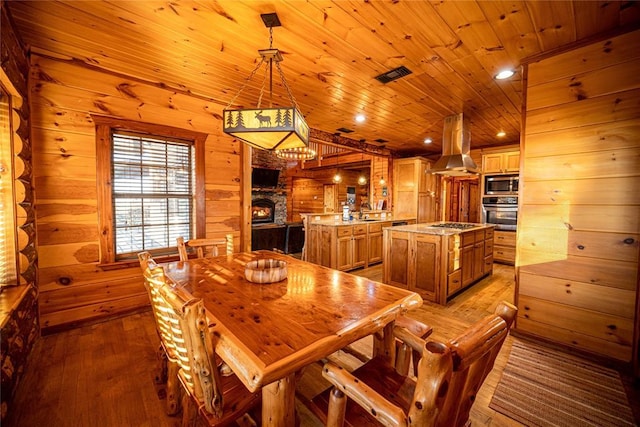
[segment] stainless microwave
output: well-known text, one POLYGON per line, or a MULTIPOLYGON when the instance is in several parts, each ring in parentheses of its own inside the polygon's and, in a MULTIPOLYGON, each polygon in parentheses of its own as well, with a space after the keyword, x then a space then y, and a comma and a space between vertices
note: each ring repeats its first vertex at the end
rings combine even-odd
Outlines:
POLYGON ((485 175, 484 180, 484 195, 518 195, 519 176, 516 174, 510 174, 508 175, 485 175))

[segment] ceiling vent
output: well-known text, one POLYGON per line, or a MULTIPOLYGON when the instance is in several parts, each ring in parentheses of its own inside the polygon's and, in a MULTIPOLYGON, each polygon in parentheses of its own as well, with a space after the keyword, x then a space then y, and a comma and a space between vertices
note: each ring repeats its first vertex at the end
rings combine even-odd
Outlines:
POLYGON ((343 128, 338 128, 337 131, 343 133, 351 133, 355 131, 352 130, 347 128, 341 127, 343 128))
POLYGON ((379 81, 384 84, 385 84, 403 77, 412 73, 413 72, 404 66, 399 67, 379 75, 374 78, 379 81))

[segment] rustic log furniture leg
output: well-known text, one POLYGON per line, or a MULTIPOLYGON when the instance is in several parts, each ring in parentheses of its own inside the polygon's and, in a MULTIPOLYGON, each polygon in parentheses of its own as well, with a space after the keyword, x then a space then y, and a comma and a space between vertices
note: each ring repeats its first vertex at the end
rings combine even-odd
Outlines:
POLYGON ((340 391, 339 389, 334 387, 331 392, 329 397, 330 401, 328 409, 326 427, 343 427, 345 418, 347 398, 345 394, 340 391))
POLYGON ((181 410, 181 403, 182 387, 178 378, 178 373, 180 369, 179 364, 171 361, 167 361, 167 370, 166 393, 166 411, 168 415, 175 415, 181 410))
POLYGON ((262 388, 262 427, 290 427, 296 425, 295 406, 295 374, 291 374, 284 378, 267 385, 262 388))
POLYGON ((387 360, 389 364, 394 365, 395 361, 395 339, 393 331, 395 325, 395 321, 392 321, 385 326, 381 334, 378 332, 374 334, 373 357, 380 356, 387 360))

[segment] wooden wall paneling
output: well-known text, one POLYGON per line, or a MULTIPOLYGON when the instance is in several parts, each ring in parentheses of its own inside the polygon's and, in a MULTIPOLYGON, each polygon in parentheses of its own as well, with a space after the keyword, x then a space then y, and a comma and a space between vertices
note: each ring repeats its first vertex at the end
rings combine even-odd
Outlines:
MULTIPOLYGON (((523 248, 518 240, 518 263, 521 272, 561 278, 589 283, 594 283, 624 289, 635 289, 637 277, 636 264, 632 262, 614 260, 608 259, 604 262, 598 259, 580 256, 566 255, 558 253, 548 252, 547 247, 542 250, 533 250, 529 248, 523 248), (607 268, 602 268, 605 263, 607 268)), ((545 232, 541 228, 540 233, 545 232)))
POLYGON ((587 71, 583 73, 565 77, 561 79, 537 85, 536 90, 531 92, 527 98, 527 109, 532 110, 599 96, 638 88, 636 77, 640 72, 640 65, 631 57, 628 62, 624 62, 594 71, 587 71), (624 86, 620 87, 622 82, 624 86))
POLYGON ((125 279, 137 278, 135 280, 141 280, 141 275, 134 269, 124 269, 102 270, 97 263, 84 263, 86 264, 63 265, 51 267, 47 267, 39 269, 39 280, 38 289, 42 292, 54 291, 71 286, 82 286, 89 285, 97 281, 100 282, 119 282, 125 279))
POLYGON ((555 204, 560 212, 571 209, 570 205, 622 205, 621 209, 637 210, 637 205, 640 201, 640 195, 635 186, 638 177, 629 176, 616 178, 599 178, 579 180, 535 181, 527 182, 526 191, 521 194, 520 199, 526 204, 555 204))
POLYGON ((635 290, 614 288, 597 284, 569 280, 564 278, 548 277, 521 272, 519 283, 520 294, 540 299, 552 300, 561 304, 584 308, 588 310, 599 311, 606 313, 615 313, 619 316, 634 320, 635 315, 635 290))
POLYGON ((633 320, 614 315, 591 310, 585 310, 581 308, 568 306, 544 299, 537 299, 521 294, 521 305, 523 309, 523 317, 533 322, 547 324, 559 328, 566 329, 595 338, 604 342, 608 341, 626 346, 626 355, 625 360, 629 361, 631 357, 631 346, 633 335, 633 320))
POLYGON ((603 177, 627 177, 630 171, 640 164, 640 147, 632 148, 619 148, 586 153, 572 153, 550 157, 527 158, 527 167, 523 174, 525 178, 540 180, 564 180, 587 179, 603 177))
MULTIPOLYGON (((43 313, 47 330, 70 327, 84 321, 136 309, 147 304, 138 267, 125 269, 120 277, 96 267, 100 259, 98 236, 103 236, 96 209, 97 187, 109 182, 110 171, 96 173, 95 126, 92 114, 167 126, 210 134, 203 146, 205 184, 198 198, 205 204, 205 215, 199 225, 204 235, 215 237, 231 232, 241 248, 241 203, 240 184, 242 180, 240 161, 240 143, 220 134, 219 118, 215 114, 222 108, 208 100, 188 96, 118 75, 101 72, 65 61, 59 61, 34 55, 32 74, 32 104, 38 106, 37 121, 34 125, 34 134, 40 137, 35 143, 34 172, 38 193, 38 225, 43 233, 39 237, 40 261, 44 269, 42 297, 49 302, 43 313), (75 307, 67 306, 68 295, 73 295, 81 304, 75 307), (61 281, 69 281, 70 285, 61 285, 61 281)), ((110 224, 111 218, 102 218, 105 227, 110 224)))
POLYGON ((534 134, 556 130, 580 127, 595 124, 635 119, 640 118, 640 90, 636 89, 598 97, 586 99, 576 102, 534 110, 527 112, 527 134, 534 134))
POLYGON ((370 203, 372 204, 372 208, 376 209, 377 202, 385 199, 387 208, 391 209, 390 185, 392 181, 389 172, 391 168, 389 158, 384 157, 372 156, 371 159, 371 167, 370 180, 372 191, 370 199, 370 203), (387 186, 387 195, 383 197, 383 188, 387 186), (384 179, 384 184, 379 183, 381 179, 384 179))
POLYGON ((572 255, 634 262, 638 262, 638 250, 640 243, 640 233, 608 233, 600 231, 587 231, 559 229, 554 233, 538 227, 524 227, 519 230, 518 238, 522 248, 534 248, 538 246, 544 247, 548 252, 568 255, 572 255))
POLYGON ((639 56, 636 48, 638 43, 638 35, 632 32, 621 35, 584 46, 562 54, 546 58, 540 61, 529 64, 528 86, 531 87, 578 74, 582 75, 589 71, 604 69, 614 64, 618 64, 639 56))
POLYGON ((65 310, 42 315, 40 319, 44 334, 48 334, 74 328, 90 321, 95 321, 103 318, 134 312, 149 304, 149 298, 147 292, 143 292, 133 295, 127 295, 120 298, 113 298, 107 301, 95 303, 65 310))
POLYGON ((579 348, 584 351, 599 354, 604 354, 613 359, 621 360, 628 360, 630 357, 630 351, 627 343, 619 343, 600 339, 595 337, 591 334, 585 334, 562 327, 558 327, 529 319, 525 316, 518 317, 518 331, 522 333, 528 334, 556 343, 571 343, 573 347, 579 348))
POLYGON ((597 152, 603 150, 614 150, 637 147, 637 137, 640 133, 640 125, 637 119, 587 125, 579 127, 538 134, 527 134, 528 146, 527 150, 529 158, 533 161, 534 158, 576 153, 597 152), (557 141, 562 141, 561 145, 557 141))
POLYGON ((124 295, 144 295, 146 291, 144 288, 140 289, 138 277, 131 277, 116 280, 110 279, 105 281, 95 282, 83 285, 77 284, 67 286, 57 285, 60 287, 54 292, 45 292, 39 302, 41 316, 44 316, 66 310, 80 308, 98 302, 107 302, 114 298, 112 293, 124 295))
POLYGON ((324 212, 323 187, 323 182, 309 178, 293 178, 292 183, 293 186, 287 198, 288 202, 290 201, 291 205, 291 214, 290 221, 301 221, 300 213, 311 213, 324 212))
POLYGON ((523 224, 522 230, 526 230, 527 227, 553 229, 557 232, 562 232, 568 229, 607 232, 633 233, 640 228, 640 217, 636 209, 631 206, 626 209, 617 209, 612 211, 609 205, 581 205, 579 209, 573 209, 546 204, 530 204, 518 213, 519 222, 523 224))
POLYGON ((52 105, 48 103, 40 103, 32 102, 33 110, 32 123, 34 140, 38 140, 41 152, 55 153, 73 147, 76 151, 70 154, 95 157, 95 142, 88 143, 94 139, 95 125, 89 113, 77 111, 52 105), (79 139, 85 139, 86 143, 80 143, 79 139), (77 144, 67 141, 78 140, 77 144))
POLYGON ((527 102, 521 177, 521 189, 517 247, 518 305, 521 309, 516 328, 522 332, 533 334, 562 344, 635 364, 636 373, 640 373, 638 356, 640 317, 637 311, 639 274, 640 197, 637 190, 639 185, 640 143, 637 120, 640 116, 640 53, 630 51, 627 44, 640 42, 640 30, 532 63, 528 68, 527 102))

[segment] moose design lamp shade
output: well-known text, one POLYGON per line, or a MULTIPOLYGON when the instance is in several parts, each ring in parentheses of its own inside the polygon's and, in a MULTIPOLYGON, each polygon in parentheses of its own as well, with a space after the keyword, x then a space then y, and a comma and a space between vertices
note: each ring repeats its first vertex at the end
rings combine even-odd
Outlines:
POLYGON ((264 108, 229 110, 223 110, 224 132, 237 138, 259 149, 272 150, 290 149, 300 147, 307 147, 309 139, 309 128, 302 115, 294 106, 290 107, 264 108))

